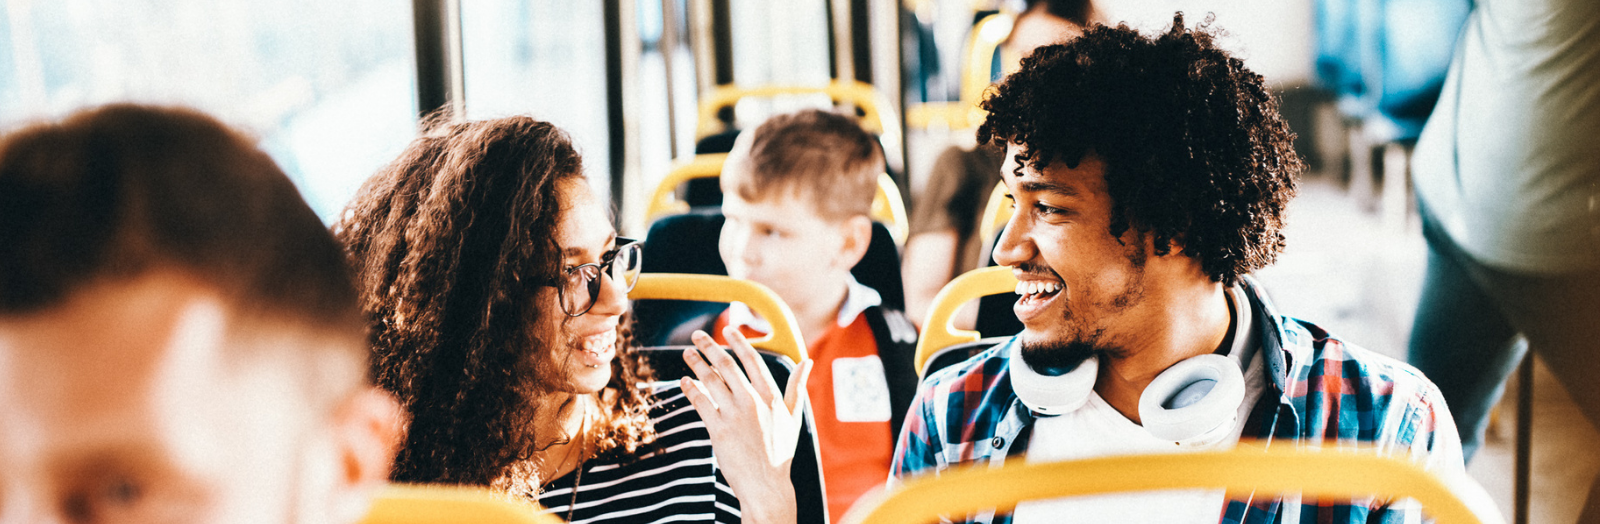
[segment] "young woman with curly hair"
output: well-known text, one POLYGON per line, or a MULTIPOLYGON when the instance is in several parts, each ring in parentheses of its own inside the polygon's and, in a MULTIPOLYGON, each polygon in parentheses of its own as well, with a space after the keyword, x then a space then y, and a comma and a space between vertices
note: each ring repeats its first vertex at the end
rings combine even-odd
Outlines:
MULTIPOLYGON (((647 521, 692 515, 703 521, 794 522, 795 502, 788 469, 795 445, 808 361, 793 375, 786 399, 764 372, 747 381, 727 351, 699 335, 700 351, 684 352, 698 379, 646 388, 652 372, 630 347, 628 292, 639 274, 639 244, 616 236, 605 205, 588 187, 579 156, 562 130, 525 116, 494 120, 437 125, 365 185, 336 228, 356 265, 364 306, 372 322, 373 370, 377 383, 398 397, 411 418, 392 476, 395 481, 483 485, 532 498, 567 521, 647 521)), ((730 346, 748 369, 766 369, 742 337, 733 337, 730 346)))

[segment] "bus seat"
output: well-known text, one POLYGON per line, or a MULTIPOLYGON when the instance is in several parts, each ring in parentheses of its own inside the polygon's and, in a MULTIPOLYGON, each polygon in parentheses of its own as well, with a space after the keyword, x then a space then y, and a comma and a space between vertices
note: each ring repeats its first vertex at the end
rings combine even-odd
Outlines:
MULTIPOLYGON (((678 273, 712 275, 726 275, 727 271, 718 251, 718 243, 724 218, 718 210, 702 210, 664 217, 652 224, 644 242, 642 271, 646 273, 678 273)), ((661 345, 673 340, 684 340, 685 333, 674 333, 678 327, 704 325, 724 308, 723 304, 674 300, 658 300, 634 305, 635 335, 643 345, 661 345)), ((904 309, 904 292, 901 278, 899 251, 887 227, 880 223, 874 223, 872 240, 865 255, 852 269, 852 273, 859 282, 878 291, 882 297, 884 306, 894 309, 904 309)))
POLYGON ((772 326, 774 332, 748 341, 758 350, 784 356, 797 363, 806 358, 807 348, 796 325, 792 312, 776 293, 758 283, 717 275, 670 273, 644 273, 628 296, 633 300, 676 300, 719 303, 742 302, 772 326))
POLYGON ((559 518, 541 512, 537 504, 478 487, 449 485, 409 484, 390 484, 379 493, 361 524, 462 524, 471 523, 494 524, 560 524, 559 518))
MULTIPOLYGON (((721 192, 714 179, 720 176, 727 154, 722 153, 696 155, 692 160, 681 163, 659 182, 647 204, 645 218, 647 223, 665 215, 686 213, 698 207, 690 197, 695 193, 701 194, 696 198, 704 202, 716 201, 706 206, 721 205, 721 192), (678 187, 687 185, 690 194, 681 199, 677 197, 678 187), (694 184, 708 179, 707 188, 696 189, 694 184), (715 199, 707 195, 715 187, 715 199)), ((897 245, 902 245, 909 233, 909 222, 903 198, 899 186, 890 175, 884 173, 879 175, 876 189, 869 214, 871 218, 886 225, 897 245)))
POLYGON ((730 85, 718 86, 702 97, 698 109, 696 133, 696 154, 730 151, 739 130, 733 126, 733 110, 740 101, 749 98, 772 98, 786 96, 826 95, 834 104, 848 104, 859 110, 861 127, 877 138, 884 153, 888 172, 899 181, 905 172, 905 156, 902 146, 903 128, 895 112, 897 105, 871 85, 863 82, 834 80, 825 85, 768 85, 747 88, 730 85))
POLYGON ((1504 523, 1503 517, 1480 487, 1468 477, 1443 477, 1427 472, 1408 460, 1383 455, 1373 448, 1323 449, 1277 445, 1242 444, 1232 450, 1106 457, 1067 461, 1029 464, 1020 459, 1010 459, 1001 468, 982 466, 948 469, 939 475, 911 479, 894 491, 879 490, 862 498, 840 522, 851 524, 911 524, 937 521, 946 515, 964 515, 991 508, 1011 508, 1021 501, 1100 494, 1192 488, 1225 489, 1230 493, 1299 494, 1306 498, 1351 498, 1373 496, 1416 499, 1432 519, 1444 524, 1504 523))
MULTIPOLYGON (((825 482, 820 463, 820 450, 815 434, 815 424, 811 406, 807 402, 802 415, 802 425, 794 457, 791 463, 791 481, 795 488, 798 522, 823 524, 827 522, 825 482)), ((693 346, 657 346, 639 348, 640 353, 649 364, 658 382, 674 381, 693 374, 683 359, 682 352, 693 346)), ((789 378, 794 373, 796 364, 786 356, 762 352, 762 358, 780 389, 786 389, 789 378)))
MULTIPOLYGON (((1023 326, 1014 313, 1013 306, 1020 297, 1012 291, 991 295, 987 295, 980 298, 974 329, 986 337, 1010 336, 1023 330, 1023 326)), ((985 258, 985 265, 991 267, 999 265, 994 261, 993 253, 1005 226, 1014 212, 1014 208, 1006 197, 1006 189, 1003 182, 998 184, 991 195, 979 224, 981 237, 987 239, 981 252, 985 258)))
MULTIPOLYGON (((929 309, 924 330, 918 342, 914 363, 920 377, 926 377, 929 371, 929 362, 941 353, 959 344, 978 342, 981 338, 980 332, 956 329, 951 322, 957 310, 964 304, 973 299, 1000 293, 1012 293, 1018 283, 1009 267, 985 267, 962 274, 943 287, 935 297, 929 309)), ((942 360, 946 365, 953 362, 942 360)))

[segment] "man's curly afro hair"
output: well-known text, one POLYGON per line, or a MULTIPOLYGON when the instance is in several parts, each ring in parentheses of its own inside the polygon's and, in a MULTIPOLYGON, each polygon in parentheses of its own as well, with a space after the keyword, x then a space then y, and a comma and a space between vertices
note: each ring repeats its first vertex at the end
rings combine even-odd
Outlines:
POLYGON ((1089 153, 1105 161, 1107 190, 1113 201, 1109 234, 1120 239, 1130 226, 1153 237, 1157 255, 1168 255, 1176 243, 1212 280, 1231 285, 1241 275, 1272 263, 1284 246, 1283 213, 1303 164, 1292 147, 1293 135, 1279 115, 1277 102, 1264 88, 1262 78, 1218 47, 1208 22, 1195 29, 1185 28, 1182 13, 1176 14, 1171 29, 1151 39, 1125 26, 1095 26, 1071 42, 1041 47, 1023 60, 1020 70, 1006 78, 980 105, 990 113, 978 131, 978 141, 1018 144, 1018 173, 1025 163, 1039 171, 1054 161, 1074 167, 1089 153))

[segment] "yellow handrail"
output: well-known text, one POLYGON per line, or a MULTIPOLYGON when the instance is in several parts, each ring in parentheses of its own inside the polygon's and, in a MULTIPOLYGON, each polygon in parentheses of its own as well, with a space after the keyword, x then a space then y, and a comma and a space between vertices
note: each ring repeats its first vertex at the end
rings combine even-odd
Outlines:
POLYGON ((680 300, 718 302, 742 302, 771 325, 773 332, 750 341, 753 347, 789 358, 798 364, 807 356, 806 347, 790 308, 769 288, 754 282, 715 275, 660 273, 644 273, 628 296, 633 300, 680 300))
POLYGON ((537 504, 512 496, 480 488, 450 485, 392 484, 385 487, 374 500, 372 506, 360 524, 462 524, 473 523, 496 524, 561 524, 559 518, 543 513, 537 504))
POLYGON ((870 216, 875 220, 882 222, 887 226, 897 245, 903 245, 909 234, 909 222, 904 204, 897 184, 891 176, 886 173, 881 173, 878 178, 878 187, 872 203, 870 216))
POLYGON ((646 224, 661 216, 689 212, 688 204, 676 198, 676 189, 690 179, 719 177, 727 156, 726 153, 697 155, 673 168, 657 185, 652 196, 648 202, 645 214, 646 224))
POLYGON ((980 232, 979 238, 986 243, 993 242, 996 234, 1009 220, 1014 212, 1014 207, 1010 205, 1006 197, 1007 191, 1003 181, 993 190, 986 204, 982 217, 979 222, 980 232))
POLYGON ((964 304, 973 299, 989 295, 1014 291, 1018 283, 1009 266, 997 266, 977 269, 960 275, 943 287, 935 297, 929 309, 926 324, 917 344, 914 363, 919 376, 924 375, 927 363, 937 351, 955 344, 978 341, 982 336, 976 331, 955 329, 951 322, 957 310, 964 304))
POLYGON ((899 127, 888 99, 878 92, 869 84, 856 81, 834 81, 822 86, 772 85, 746 88, 729 85, 718 86, 704 95, 698 109, 698 119, 696 131, 696 140, 718 133, 721 125, 716 113, 725 107, 729 107, 747 97, 770 97, 786 95, 825 94, 834 101, 849 103, 861 109, 863 113, 861 124, 863 128, 872 133, 882 135, 888 132, 899 133, 899 127))
POLYGON ((1109 457, 1061 462, 1026 464, 1019 459, 1008 460, 1001 469, 985 465, 947 470, 938 475, 912 479, 891 493, 880 490, 864 497, 841 520, 847 524, 921 524, 938 520, 941 515, 962 515, 993 508, 1009 510, 1022 501, 1095 494, 1192 488, 1224 489, 1231 493, 1295 494, 1324 500, 1373 496, 1416 499, 1437 522, 1452 524, 1504 522, 1497 509, 1468 478, 1440 478, 1405 460, 1379 455, 1370 448, 1310 450, 1286 445, 1272 446, 1242 444, 1234 450, 1109 457))
MULTIPOLYGON (((657 186, 647 205, 645 216, 647 223, 662 216, 687 212, 690 206, 676 198, 676 188, 691 179, 719 177, 728 154, 703 154, 675 167, 657 186)), ((878 183, 871 209, 871 218, 885 224, 889 229, 897 244, 902 244, 909 234, 909 224, 904 204, 898 186, 887 173, 881 173, 878 179, 878 183)))

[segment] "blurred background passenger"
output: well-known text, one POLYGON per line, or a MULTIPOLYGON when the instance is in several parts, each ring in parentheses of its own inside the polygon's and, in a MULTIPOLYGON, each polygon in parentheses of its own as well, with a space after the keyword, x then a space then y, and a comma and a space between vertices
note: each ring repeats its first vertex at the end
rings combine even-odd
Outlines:
POLYGON ((207 116, 190 110, 118 105, 79 112, 61 121, 35 124, 0 138, 0 334, 0 519, 9 522, 354 522, 364 514, 374 489, 384 484, 399 424, 393 398, 366 383, 363 321, 341 249, 275 163, 248 139, 207 116))
MULTIPOLYGON (((395 464, 393 481, 482 485, 533 499, 566 521, 794 522, 796 501, 789 476, 808 361, 792 376, 786 399, 768 379, 752 385, 702 332, 695 338, 706 355, 686 350, 686 360, 705 384, 684 381, 651 387, 652 371, 632 345, 628 293, 640 273, 639 244, 616 236, 604 202, 589 188, 580 157, 564 131, 526 116, 437 125, 365 185, 336 230, 357 263, 363 304, 373 322, 374 373, 380 385, 397 395, 411 419, 395 464)), ((741 336, 731 341, 750 370, 762 366, 741 336)))
MULTIPOLYGON (((1483 0, 1473 10, 1456 51, 1441 98, 1415 149, 1414 176, 1428 250, 1427 273, 1410 341, 1409 360, 1437 383, 1456 417, 1468 458, 1482 444, 1490 411, 1502 394, 1505 381, 1528 349, 1543 359, 1590 423, 1600 423, 1600 277, 1600 161, 1596 140, 1600 133, 1600 4, 1590 0, 1483 0)), ((1593 484, 1580 522, 1600 522, 1600 484, 1593 484)))
MULTIPOLYGON (((969 147, 951 146, 942 152, 932 166, 927 184, 916 197, 909 238, 906 243, 903 260, 907 313, 920 327, 936 293, 955 276, 987 265, 989 256, 984 247, 994 239, 981 238, 979 222, 991 192, 1001 180, 1000 170, 1003 160, 1003 148, 986 144, 969 147)), ((1079 36, 1087 26, 1101 20, 1091 0, 1027 0, 1025 9, 1017 17, 1007 38, 1002 44, 1001 54, 1006 60, 1003 71, 1008 72, 1015 68, 1015 62, 1039 47, 1079 36)))

